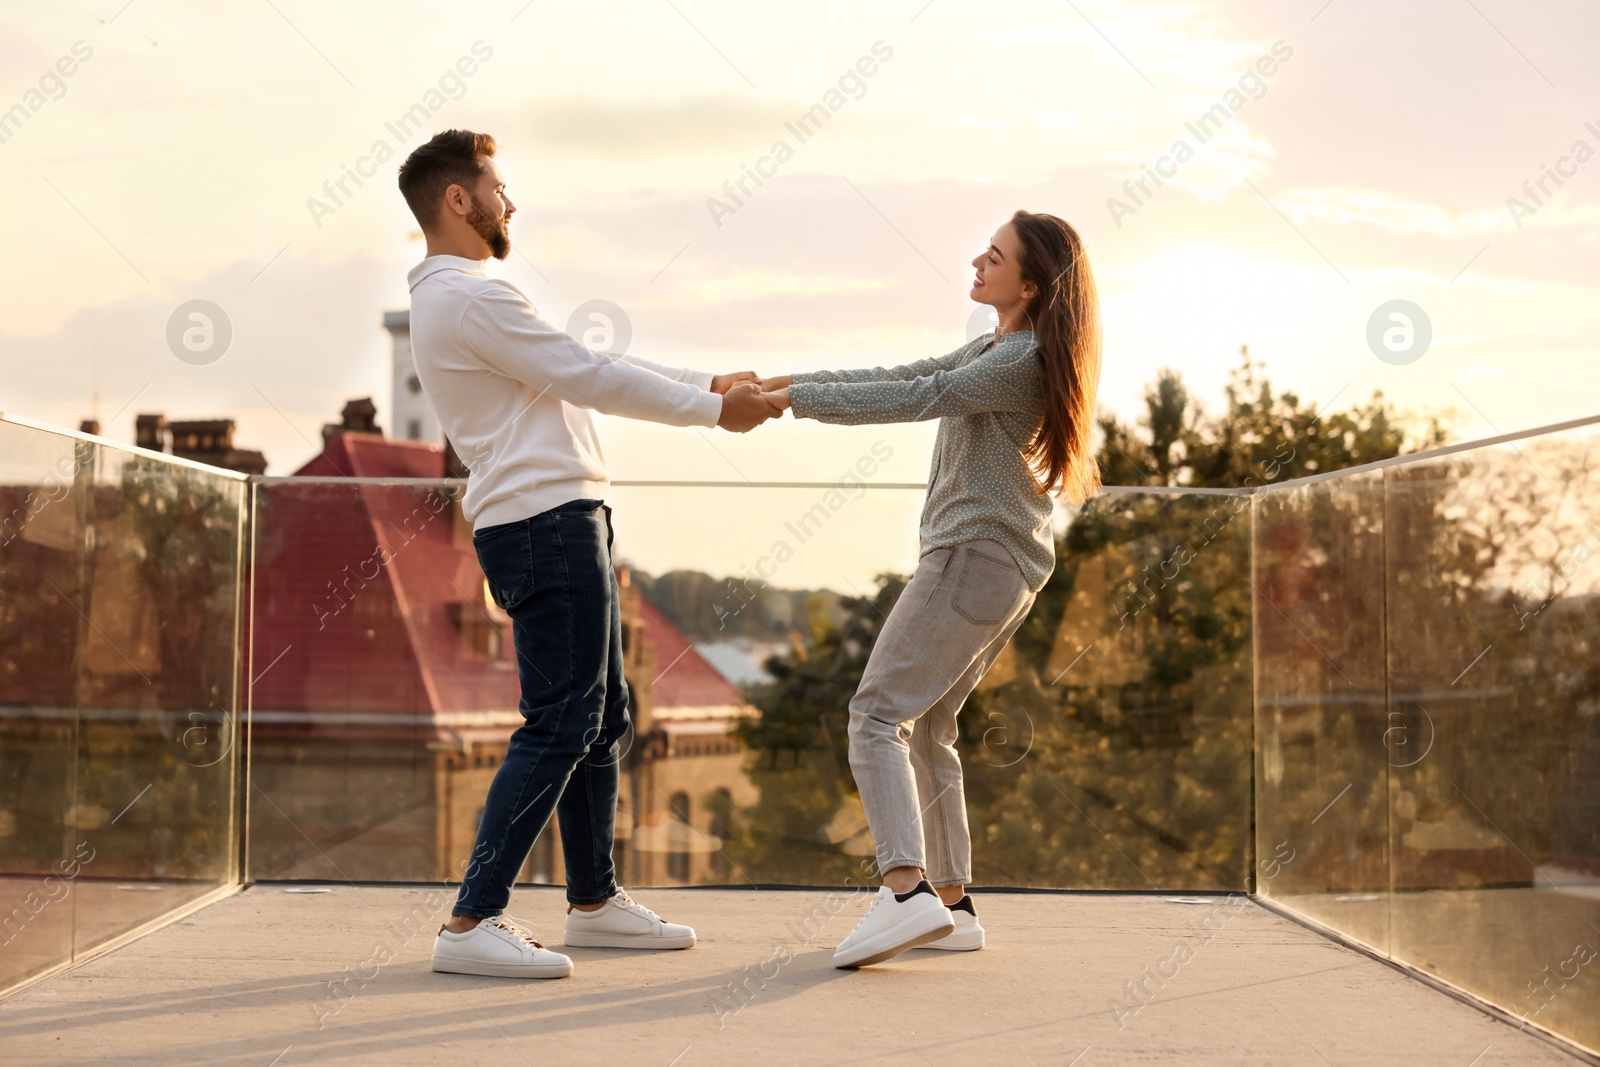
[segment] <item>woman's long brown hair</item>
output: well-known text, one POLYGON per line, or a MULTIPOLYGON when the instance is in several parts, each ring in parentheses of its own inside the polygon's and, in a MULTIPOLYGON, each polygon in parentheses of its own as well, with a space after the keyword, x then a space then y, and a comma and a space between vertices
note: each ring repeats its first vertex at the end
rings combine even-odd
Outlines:
POLYGON ((1021 270, 1024 281, 1031 281, 1039 291, 1025 312, 1035 336, 1044 382, 1044 410, 1042 422, 1024 454, 1043 494, 1059 491, 1069 502, 1080 504, 1095 494, 1101 484, 1098 466, 1090 449, 1094 409, 1101 365, 1101 329, 1096 285, 1079 234, 1061 218, 1018 210, 1011 221, 1021 243, 1021 270))

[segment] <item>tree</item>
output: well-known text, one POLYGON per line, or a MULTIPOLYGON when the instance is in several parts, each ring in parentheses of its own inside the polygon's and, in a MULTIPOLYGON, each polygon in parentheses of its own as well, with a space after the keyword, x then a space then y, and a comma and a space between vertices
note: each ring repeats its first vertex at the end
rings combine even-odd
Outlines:
POLYGON ((1444 443, 1452 413, 1408 420, 1376 391, 1367 403, 1327 415, 1292 392, 1275 393, 1246 348, 1241 348, 1241 362, 1230 374, 1225 390, 1225 411, 1210 417, 1188 392, 1177 372, 1164 368, 1144 394, 1144 413, 1132 426, 1105 412, 1096 420, 1102 440, 1098 455, 1104 484, 1118 486, 1175 486, 1233 488, 1263 484, 1262 472, 1275 457, 1279 459, 1279 478, 1299 477, 1343 469, 1444 443), (1407 435, 1407 422, 1421 422, 1415 433, 1407 435), (1293 457, 1284 462, 1286 444, 1293 457))
POLYGON ((734 821, 735 835, 729 846, 737 865, 756 881, 798 884, 841 884, 855 866, 847 843, 862 833, 864 825, 850 799, 856 791, 848 765, 848 704, 857 689, 873 643, 907 579, 893 574, 879 575, 874 596, 840 598, 837 609, 843 616, 837 621, 819 596, 808 605, 809 647, 797 641, 789 654, 769 658, 764 667, 774 680, 753 693, 762 715, 741 721, 736 734, 753 755, 748 772, 762 794, 759 803, 734 821))

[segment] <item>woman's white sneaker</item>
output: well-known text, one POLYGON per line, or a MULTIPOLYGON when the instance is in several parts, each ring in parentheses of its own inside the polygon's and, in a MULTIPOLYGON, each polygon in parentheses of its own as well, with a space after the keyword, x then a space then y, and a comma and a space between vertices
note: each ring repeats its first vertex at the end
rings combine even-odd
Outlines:
POLYGON ((920 946, 924 949, 933 949, 949 951, 975 951, 985 946, 985 931, 978 921, 969 895, 963 895, 960 901, 948 907, 955 925, 953 930, 944 937, 920 946))
POLYGON ((665 922, 651 910, 629 897, 625 890, 619 890, 597 910, 586 911, 570 906, 566 921, 564 944, 569 947, 597 947, 653 949, 685 949, 696 945, 696 934, 690 926, 665 922))
POLYGON ((432 970, 439 972, 513 978, 560 978, 573 974, 573 964, 569 957, 544 948, 527 928, 502 913, 482 920, 469 931, 455 934, 442 927, 436 938, 432 958, 432 970))
POLYGON ((926 881, 921 881, 909 894, 897 895, 888 886, 881 886, 871 908, 834 951, 834 965, 838 968, 857 968, 882 962, 908 950, 946 936, 955 927, 950 912, 942 903, 926 881))

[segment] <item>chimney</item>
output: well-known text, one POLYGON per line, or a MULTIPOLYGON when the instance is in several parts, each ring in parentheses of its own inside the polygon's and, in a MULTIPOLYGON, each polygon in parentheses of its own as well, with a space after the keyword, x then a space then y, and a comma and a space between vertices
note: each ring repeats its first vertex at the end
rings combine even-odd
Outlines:
POLYGON ((138 447, 158 452, 170 452, 171 436, 163 414, 156 414, 139 414, 136 419, 136 438, 135 443, 138 447))
POLYGON ((341 410, 342 428, 348 431, 354 431, 381 434, 382 430, 375 421, 376 408, 371 398, 361 398, 348 401, 341 410))
POLYGON ((358 432, 382 435, 383 431, 376 421, 376 409, 371 397, 348 400, 341 410, 341 422, 324 424, 323 431, 324 442, 329 441, 335 435, 346 432, 358 432))
POLYGON ((266 460, 260 451, 238 449, 234 444, 235 422, 230 419, 204 419, 200 420, 175 420, 165 426, 171 452, 180 457, 249 474, 260 475, 265 473, 266 460))

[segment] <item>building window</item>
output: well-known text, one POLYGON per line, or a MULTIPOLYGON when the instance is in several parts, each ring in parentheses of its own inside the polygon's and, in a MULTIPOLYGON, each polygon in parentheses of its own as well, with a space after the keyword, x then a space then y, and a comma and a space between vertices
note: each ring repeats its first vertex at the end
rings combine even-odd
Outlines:
POLYGON ((420 439, 422 432, 421 421, 418 419, 410 419, 407 423, 407 439, 412 440, 416 440, 420 439))
POLYGON ((673 794, 669 801, 672 822, 668 827, 668 839, 673 850, 669 851, 667 867, 669 877, 679 882, 687 882, 689 878, 689 853, 685 850, 690 827, 690 803, 687 793, 680 791, 673 794))
POLYGON ((528 862, 529 880, 536 884, 553 884, 555 852, 552 829, 555 820, 551 820, 538 835, 531 849, 528 862))
POLYGON ((725 878, 731 866, 725 850, 729 847, 728 839, 732 831, 732 797, 728 788, 717 788, 706 803, 711 814, 709 830, 717 849, 710 855, 710 866, 713 873, 721 878, 725 878))

